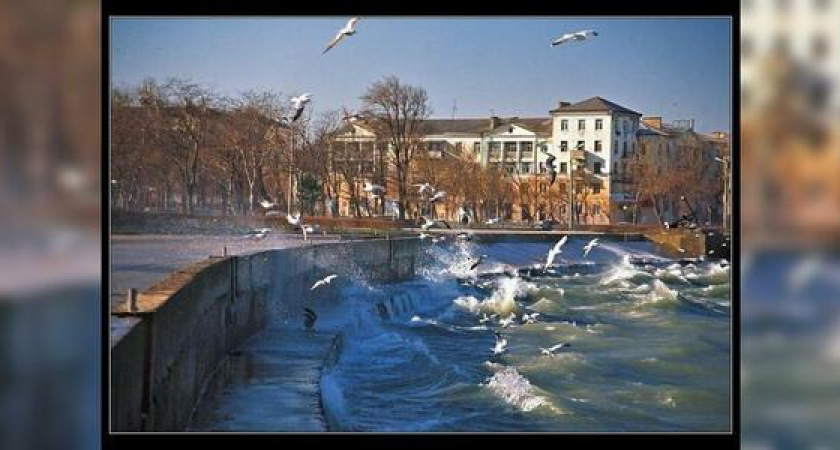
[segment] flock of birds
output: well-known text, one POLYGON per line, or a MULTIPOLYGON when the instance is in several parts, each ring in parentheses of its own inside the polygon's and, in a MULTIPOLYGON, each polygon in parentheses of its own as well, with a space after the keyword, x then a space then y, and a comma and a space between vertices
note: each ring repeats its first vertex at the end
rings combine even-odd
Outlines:
MULTIPOLYGON (((352 17, 337 33, 324 49, 322 55, 330 51, 345 39, 356 34, 356 25, 359 21, 359 17, 352 17)), ((303 93, 290 99, 294 111, 290 119, 284 118, 280 120, 294 123, 302 116, 306 108, 312 101, 312 93, 303 93)), ((414 184, 420 195, 425 197, 428 205, 432 205, 445 199, 446 191, 438 191, 428 183, 414 184)), ((551 46, 587 40, 599 34, 593 30, 584 30, 577 32, 564 34, 551 42, 551 46)), ((318 231, 317 225, 303 224, 300 212, 295 215, 287 214, 286 219, 289 224, 300 229, 303 234, 304 240, 308 240, 308 235, 318 231)), ((372 199, 380 199, 386 192, 385 187, 365 181, 363 189, 372 199)), ((446 221, 426 218, 424 215, 421 228, 425 233, 429 228, 443 226, 451 230, 451 226, 446 221)), ((312 329, 318 316, 309 308, 304 308, 305 323, 306 329, 312 329)), ((553 155, 549 154, 546 165, 548 169, 551 185, 555 181, 557 173, 553 155)), ((566 236, 550 250, 546 266, 550 265, 566 240, 566 236)), ((313 291, 328 284, 338 276, 333 274, 315 283, 309 290, 313 291)), ((257 239, 263 239, 272 231, 268 227, 255 230, 254 235, 257 239)), ((267 211, 276 208, 277 203, 263 198, 259 204, 267 211)), ((482 262, 485 255, 480 255, 471 263, 470 270, 475 270, 482 262)), ((345 110, 344 121, 362 117, 358 114, 352 114, 345 110)), ((533 313, 525 319, 528 324, 534 322, 539 313, 533 313)), ((597 238, 587 245, 584 256, 596 245, 597 238)), ((491 217, 484 224, 491 225, 499 223, 500 219, 491 217)), ((462 232, 456 238, 467 240, 471 239, 471 235, 462 232)), ((542 349, 550 354, 563 345, 560 344, 549 349, 542 349)), ((497 348, 504 350, 507 341, 502 339, 503 344, 497 343, 497 348)), ((446 238, 442 236, 431 239, 435 244, 446 238)), ((429 236, 421 232, 420 238, 426 240, 429 236)), ((499 322, 508 323, 505 318, 499 322)))
MULTIPOLYGON (((326 54, 344 40, 356 34, 356 25, 359 21, 359 17, 352 17, 347 22, 336 34, 323 50, 322 55, 326 54)), ((302 116, 306 108, 312 101, 312 93, 304 93, 291 98, 293 112, 291 118, 281 118, 279 122, 294 123, 302 116)), ((600 34, 593 30, 583 30, 576 32, 564 34, 551 42, 551 47, 574 42, 584 41, 600 34)), ((427 193, 432 196, 428 199, 429 205, 442 200, 447 194, 443 191, 437 192, 427 183, 415 185, 420 189, 420 195, 427 193)), ((385 191, 384 187, 365 182, 364 191, 370 194, 372 198, 381 198, 385 191)), ((554 163, 555 157, 549 154, 547 165, 551 186, 555 181, 557 173, 554 163)), ((343 120, 349 121, 363 117, 359 114, 351 113, 345 110, 343 120)), ((268 200, 261 200, 261 206, 268 211, 276 207, 276 203, 268 200)), ((487 221, 488 225, 498 223, 499 219, 491 219, 487 221)))
MULTIPOLYGON (((489 316, 484 313, 478 323, 483 324, 497 320, 500 328, 505 329, 511 327, 516 321, 517 315, 513 311, 506 317, 500 318, 498 314, 493 314, 489 316)), ((546 270, 553 265, 556 258, 562 253, 562 249, 568 240, 568 236, 564 235, 549 251, 542 269, 546 270)), ((506 352, 508 341, 499 330, 494 330, 494 334, 496 341, 492 351, 493 355, 498 355, 506 352)), ((540 348, 541 355, 550 357, 555 355, 557 351, 565 347, 570 347, 570 343, 560 343, 548 348, 540 348)), ((521 325, 533 324, 537 322, 540 315, 537 311, 532 313, 524 313, 521 317, 521 325)), ((583 258, 586 259, 592 250, 598 245, 599 238, 592 238, 583 248, 583 258)), ((480 255, 471 262, 470 270, 475 270, 487 255, 480 255)))

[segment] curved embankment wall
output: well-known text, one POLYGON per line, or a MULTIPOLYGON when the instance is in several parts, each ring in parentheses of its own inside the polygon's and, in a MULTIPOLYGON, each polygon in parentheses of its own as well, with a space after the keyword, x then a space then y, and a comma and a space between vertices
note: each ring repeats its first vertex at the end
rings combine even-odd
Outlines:
POLYGON ((269 305, 282 319, 299 316, 311 284, 329 271, 355 272, 370 279, 383 281, 404 279, 413 277, 419 243, 416 238, 342 242, 266 251, 250 255, 208 259, 176 272, 139 295, 137 311, 131 312, 122 310, 112 313, 121 324, 119 331, 111 336, 110 387, 110 430, 115 431, 177 431, 185 428, 195 407, 216 370, 228 353, 266 324, 269 305))

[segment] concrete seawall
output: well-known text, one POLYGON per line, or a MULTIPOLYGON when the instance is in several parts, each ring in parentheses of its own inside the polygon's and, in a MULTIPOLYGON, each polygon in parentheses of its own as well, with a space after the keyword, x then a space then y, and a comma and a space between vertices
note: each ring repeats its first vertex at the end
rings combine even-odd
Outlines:
POLYGON ((118 310, 113 315, 113 322, 120 325, 111 338, 111 431, 178 431, 187 428, 196 406, 228 354, 265 326, 269 314, 282 318, 299 318, 301 309, 308 297, 311 284, 328 272, 360 276, 379 281, 398 280, 413 277, 419 241, 415 238, 334 243, 267 251, 245 256, 211 258, 178 271, 140 294, 136 311, 118 310))

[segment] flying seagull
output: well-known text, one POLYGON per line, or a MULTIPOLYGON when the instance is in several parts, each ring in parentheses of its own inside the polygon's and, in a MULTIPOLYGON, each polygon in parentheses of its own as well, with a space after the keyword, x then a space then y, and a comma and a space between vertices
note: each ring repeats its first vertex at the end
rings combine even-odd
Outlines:
POLYGON ((579 32, 571 33, 567 33, 556 39, 550 45, 555 46, 570 42, 577 41, 583 41, 592 37, 599 36, 598 32, 591 30, 584 30, 579 32))
POLYGON ((447 229, 451 229, 451 227, 446 221, 442 220, 433 220, 423 216, 420 217, 425 221, 421 226, 421 229, 425 231, 432 227, 439 226, 439 224, 443 224, 447 229))
POLYGON ((352 17, 347 23, 336 35, 333 39, 327 46, 322 53, 322 55, 326 53, 331 49, 337 45, 345 36, 351 36, 356 33, 355 26, 356 22, 358 21, 358 17, 352 17))
POLYGON ((308 308, 303 308, 305 317, 304 322, 305 327, 308 331, 314 328, 314 325, 317 319, 317 314, 312 310, 308 308))
POLYGON ((331 281, 337 277, 338 276, 334 274, 326 277, 318 281, 314 284, 312 286, 309 290, 313 291, 319 287, 328 285, 331 281))
POLYGON ((377 198, 385 192, 385 188, 383 186, 372 184, 366 181, 365 180, 363 190, 368 193, 372 195, 372 197, 377 198))
POLYGON ((294 122, 299 119, 303 112, 306 106, 311 100, 311 93, 304 93, 297 97, 292 97, 291 101, 295 109, 295 112, 291 121, 294 122))
POLYGON ((484 257, 486 257, 486 255, 480 255, 473 261, 469 268, 471 271, 476 269, 482 262, 484 257))
POLYGON ((562 246, 567 242, 568 236, 563 236, 554 246, 553 248, 549 250, 544 268, 545 271, 550 265, 552 265, 555 258, 561 251, 562 246))
POLYGON ((437 191, 429 200, 429 202, 432 203, 441 200, 446 196, 446 192, 444 191, 437 191))
POLYGON ((492 349, 494 354, 499 354, 503 353, 506 349, 507 345, 507 339, 503 338, 501 334, 497 332, 494 332, 496 339, 496 343, 493 349, 492 349))
POLYGON ((289 215, 288 213, 286 218, 288 223, 293 226, 298 227, 296 226, 300 226, 301 222, 301 214, 298 212, 295 216, 289 215))
POLYGON ((555 345, 546 349, 547 348, 540 348, 542 355, 549 356, 553 356, 554 352, 558 350, 563 347, 570 346, 570 344, 565 343, 562 343, 555 345))
POLYGON ((591 251, 594 247, 598 245, 598 238, 595 238, 590 241, 584 246, 584 250, 583 257, 586 258, 587 256, 591 251))
POLYGON ((427 192, 431 194, 435 192, 435 189, 428 183, 423 183, 421 184, 413 184, 413 186, 418 188, 418 192, 421 196, 422 195, 427 192))
POLYGON ((512 324, 515 319, 516 315, 515 313, 511 313, 507 318, 503 319, 500 320, 499 323, 503 328, 507 328, 512 324))
POLYGON ((276 206, 276 202, 272 202, 266 199, 262 199, 260 202, 260 205, 265 209, 270 209, 276 206))
POLYGON ((487 225, 499 224, 500 220, 499 218, 489 218, 485 223, 487 225))
POLYGON ((523 322, 527 324, 531 324, 536 323, 537 319, 536 318, 541 314, 537 312, 536 312, 529 315, 530 314, 523 314, 522 318, 523 322))

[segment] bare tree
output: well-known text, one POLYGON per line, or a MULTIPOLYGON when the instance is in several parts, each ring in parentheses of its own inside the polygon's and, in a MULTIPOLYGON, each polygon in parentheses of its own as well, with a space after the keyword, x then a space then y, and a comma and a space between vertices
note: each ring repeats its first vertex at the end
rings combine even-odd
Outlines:
POLYGON ((389 149, 390 161, 394 168, 395 183, 397 187, 397 200, 399 207, 399 219, 405 219, 405 201, 407 194, 409 168, 419 143, 422 142, 421 123, 428 118, 431 112, 426 91, 422 88, 404 84, 395 76, 389 76, 374 83, 361 98, 364 106, 364 115, 368 118, 367 122, 374 130, 376 135, 387 142, 389 149))
POLYGON ((158 138, 164 150, 179 172, 185 196, 183 208, 189 214, 194 213, 196 187, 204 167, 202 163, 202 153, 209 139, 210 121, 219 114, 214 108, 215 95, 207 88, 184 79, 171 79, 160 88, 164 101, 164 108, 159 109, 162 126, 158 138))

